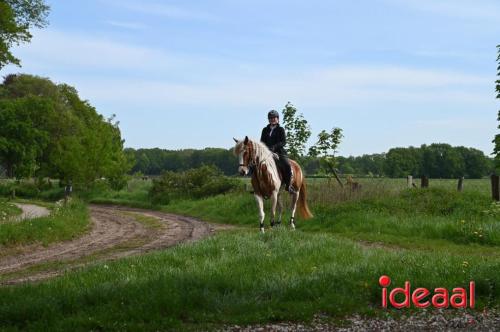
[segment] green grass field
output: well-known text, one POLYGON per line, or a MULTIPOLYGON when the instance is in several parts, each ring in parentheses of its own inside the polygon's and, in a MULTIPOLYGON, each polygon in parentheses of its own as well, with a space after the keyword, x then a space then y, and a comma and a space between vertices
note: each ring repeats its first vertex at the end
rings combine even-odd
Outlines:
POLYGON ((5 251, 6 249, 21 245, 25 245, 39 243, 45 245, 52 243, 71 239, 77 237, 86 232, 89 226, 89 215, 85 204, 78 200, 74 200, 66 206, 60 206, 53 204, 44 204, 52 208, 52 212, 49 216, 32 219, 19 222, 8 222, 0 223, 0 250, 5 251))
MULTIPOLYGON (((291 231, 287 226, 270 230, 263 235, 258 232, 257 209, 252 195, 244 190, 199 200, 172 201, 170 205, 155 207, 166 211, 195 216, 211 221, 242 226, 234 230, 221 232, 208 239, 141 256, 81 269, 42 283, 0 288, 0 324, 7 330, 154 330, 205 329, 224 325, 282 321, 307 321, 320 312, 334 320, 356 313, 381 316, 379 276, 386 274, 392 278, 393 284, 402 286, 405 280, 411 280, 412 286, 432 289, 436 287, 465 287, 471 279, 476 282, 476 309, 500 307, 500 204, 492 204, 487 180, 466 182, 464 193, 456 192, 455 181, 431 181, 431 189, 406 189, 406 180, 390 180, 362 179, 362 191, 353 192, 329 185, 323 180, 310 181, 311 208, 315 218, 297 223, 298 231, 291 231)), ((146 204, 147 182, 140 183, 121 192, 94 193, 90 199, 112 199, 122 203, 146 204)), ((390 310, 396 317, 401 311, 390 310)))

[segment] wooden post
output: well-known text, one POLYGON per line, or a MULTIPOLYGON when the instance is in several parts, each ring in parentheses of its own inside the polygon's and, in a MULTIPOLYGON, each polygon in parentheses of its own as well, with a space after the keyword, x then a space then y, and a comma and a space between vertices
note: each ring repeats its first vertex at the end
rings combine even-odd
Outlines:
POLYGON ((497 175, 491 175, 492 196, 493 199, 497 201, 500 201, 500 177, 497 175))
POLYGON ((421 188, 428 188, 429 186, 429 181, 428 177, 424 175, 424 176, 421 177, 421 188))
POLYGON ((463 185, 464 177, 460 177, 458 180, 458 184, 457 189, 460 193, 461 192, 463 191, 463 185))
POLYGON ((71 182, 68 182, 65 188, 65 192, 64 203, 65 204, 67 203, 70 196, 71 196, 72 190, 72 186, 71 182))
POLYGON ((407 186, 408 188, 412 188, 413 184, 412 186, 413 182, 413 177, 410 175, 408 175, 407 178, 407 186))

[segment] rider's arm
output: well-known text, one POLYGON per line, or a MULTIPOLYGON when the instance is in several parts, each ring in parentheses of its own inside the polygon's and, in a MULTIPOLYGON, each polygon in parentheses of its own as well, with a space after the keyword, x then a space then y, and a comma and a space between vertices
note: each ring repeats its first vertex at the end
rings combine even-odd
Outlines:
POLYGON ((272 151, 274 152, 282 148, 286 145, 286 136, 285 131, 283 127, 279 127, 279 129, 277 133, 278 135, 278 141, 274 146, 273 144, 272 151))

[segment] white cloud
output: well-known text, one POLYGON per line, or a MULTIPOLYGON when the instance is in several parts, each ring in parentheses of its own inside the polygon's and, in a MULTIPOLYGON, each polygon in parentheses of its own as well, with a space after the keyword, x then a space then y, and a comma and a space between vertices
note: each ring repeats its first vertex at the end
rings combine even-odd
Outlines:
POLYGON ((73 34, 49 29, 38 32, 29 47, 22 48, 23 65, 33 72, 75 85, 85 98, 94 103, 115 103, 119 105, 147 105, 152 108, 159 105, 172 106, 226 107, 279 105, 288 100, 312 107, 325 108, 339 106, 360 107, 370 105, 389 107, 394 103, 401 105, 424 104, 432 108, 438 105, 457 105, 468 104, 478 108, 494 106, 494 96, 491 92, 491 84, 496 78, 451 71, 382 65, 373 65, 296 68, 293 72, 289 68, 251 63, 240 63, 232 59, 207 59, 170 54, 162 50, 84 35, 73 34))
POLYGON ((140 23, 134 22, 125 22, 119 21, 109 20, 104 22, 107 24, 115 27, 128 29, 135 30, 143 30, 149 28, 145 25, 140 23))
POLYGON ((30 44, 18 47, 14 51, 22 60, 22 65, 34 65, 40 68, 78 70, 86 71, 99 69, 104 70, 121 69, 131 71, 152 71, 163 70, 176 67, 183 63, 183 59, 152 48, 129 44, 108 39, 87 35, 63 32, 51 29, 37 31, 30 44))
POLYGON ((449 104, 453 105, 472 104, 478 107, 494 104, 494 96, 486 89, 481 90, 491 82, 491 78, 458 73, 395 67, 340 67, 312 71, 299 74, 272 77, 264 71, 260 73, 261 79, 245 79, 236 74, 230 77, 218 77, 217 81, 194 84, 171 83, 152 80, 136 80, 132 81, 111 79, 105 79, 98 82, 82 82, 79 86, 89 98, 109 101, 133 103, 140 105, 187 105, 232 107, 244 104, 248 106, 274 105, 290 99, 305 105, 320 107, 320 106, 382 104, 391 107, 391 103, 449 104))

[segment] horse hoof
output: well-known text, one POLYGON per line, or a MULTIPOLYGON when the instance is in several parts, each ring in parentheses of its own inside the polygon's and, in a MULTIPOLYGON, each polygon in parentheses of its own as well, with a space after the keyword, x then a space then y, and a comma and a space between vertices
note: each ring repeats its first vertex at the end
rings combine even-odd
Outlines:
POLYGON ((265 232, 264 228, 260 228, 261 233, 264 234, 265 232))

